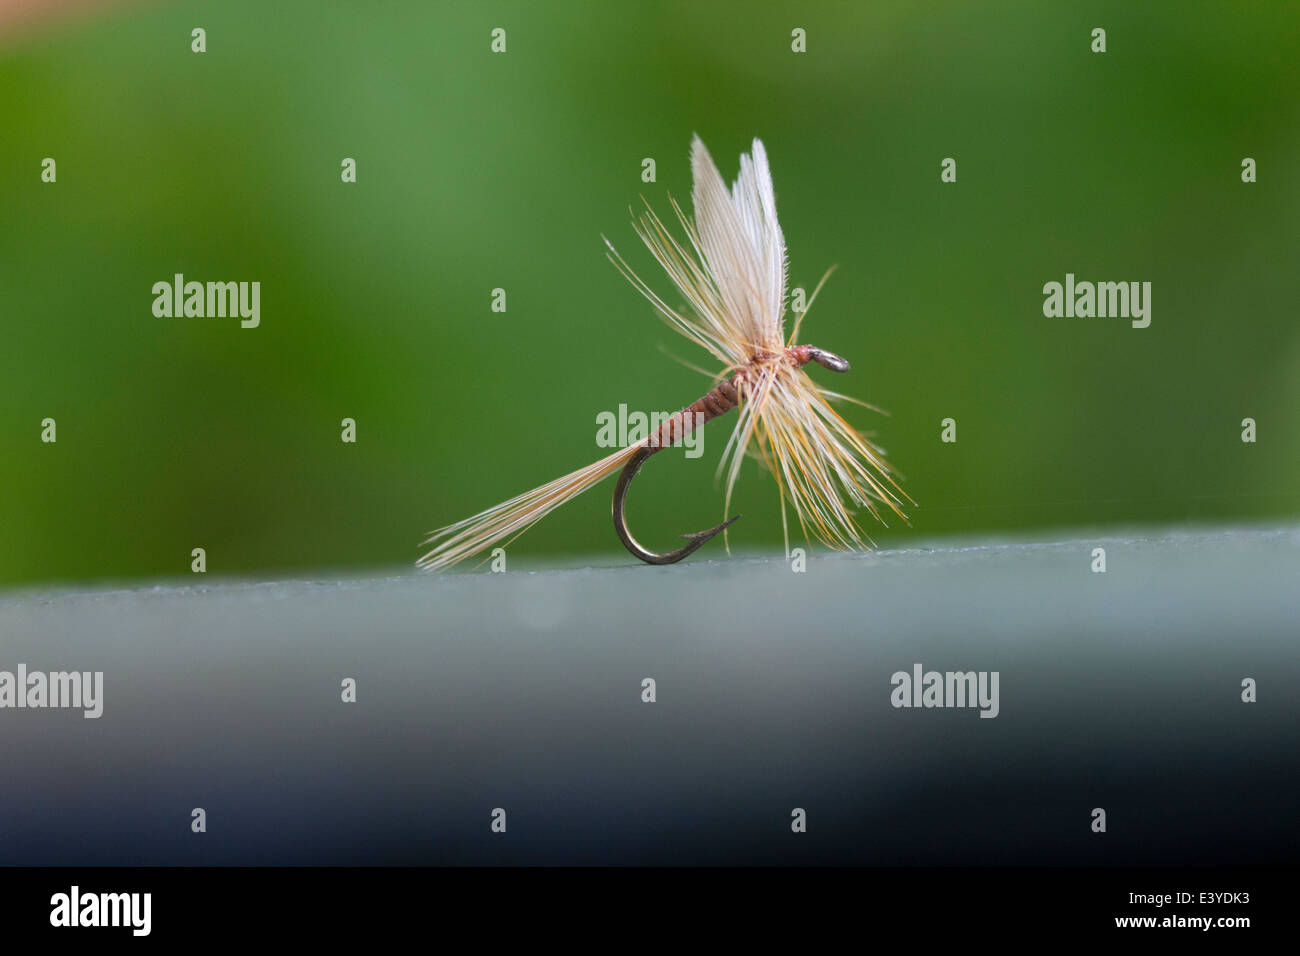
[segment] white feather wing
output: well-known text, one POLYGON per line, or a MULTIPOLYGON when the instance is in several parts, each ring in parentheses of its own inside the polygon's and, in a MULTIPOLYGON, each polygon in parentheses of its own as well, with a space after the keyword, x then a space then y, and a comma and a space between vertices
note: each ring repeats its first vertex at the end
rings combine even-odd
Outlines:
POLYGON ((754 139, 752 156, 742 155, 739 176, 729 192, 717 168, 698 135, 692 141, 693 202, 695 223, 702 255, 720 296, 723 312, 737 338, 753 348, 779 352, 784 346, 782 326, 786 280, 786 249, 776 213, 775 198, 767 156, 761 141, 754 139))

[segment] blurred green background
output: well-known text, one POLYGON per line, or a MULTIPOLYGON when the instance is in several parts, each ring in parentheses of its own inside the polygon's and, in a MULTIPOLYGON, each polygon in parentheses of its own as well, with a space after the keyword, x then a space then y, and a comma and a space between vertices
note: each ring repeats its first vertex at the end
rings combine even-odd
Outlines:
MULTIPOLYGON (((414 562, 423 534, 597 459, 595 414, 619 407, 673 410, 699 397, 708 380, 673 360, 709 361, 668 328, 604 258, 602 232, 670 302, 680 301, 630 229, 629 205, 689 197, 688 140, 698 131, 729 181, 754 135, 769 148, 794 285, 809 287, 838 263, 800 337, 850 357, 854 370, 831 385, 890 410, 889 419, 851 408, 907 478, 914 522, 874 535, 889 547, 944 535, 1280 519, 1300 511, 1300 331, 1295 310, 1300 199, 1300 6, 1274 3, 788 3, 274 3, 229 1, 113 6, 8 24, 0 41, 0 322, 0 530, 0 584, 187 574, 192 547, 206 548, 210 574, 269 574, 414 562), (1045 319, 1041 286, 1069 272, 1083 279, 1152 281, 1152 326, 1140 331, 1121 319, 1045 319), (261 327, 244 331, 234 319, 154 318, 152 284, 180 272, 190 279, 261 281, 261 327), (958 160, 958 182, 940 183, 942 158, 958 160), (1091 28, 1107 29, 1107 53, 1090 52, 1091 28), (358 443, 340 442, 342 418, 357 419, 358 443), (957 419, 958 443, 940 442, 942 418, 957 419), (1244 156, 1257 159, 1258 183, 1240 182, 1244 156), (489 51, 492 28, 507 29, 507 53, 489 51), (342 158, 357 159, 358 182, 340 182, 342 158), (1245 416, 1258 420, 1258 443, 1239 440, 1245 416), (40 442, 43 418, 57 419, 57 444, 40 442), (191 28, 206 29, 207 53, 191 53, 191 28), (57 184, 40 182, 45 156, 57 159, 57 184), (792 28, 807 30, 807 53, 791 52, 792 28), (641 182, 642 158, 656 159, 658 182, 641 182), (489 309, 495 287, 507 289, 507 312, 489 309)), ((633 494, 632 528, 654 547, 722 517, 714 472, 731 420, 708 425, 703 460, 666 452, 647 467, 633 494)), ((627 564, 609 523, 610 481, 556 513, 510 547, 515 569, 558 555, 603 552, 627 564)), ((737 487, 732 548, 779 549, 781 519, 773 480, 750 461, 737 487)))

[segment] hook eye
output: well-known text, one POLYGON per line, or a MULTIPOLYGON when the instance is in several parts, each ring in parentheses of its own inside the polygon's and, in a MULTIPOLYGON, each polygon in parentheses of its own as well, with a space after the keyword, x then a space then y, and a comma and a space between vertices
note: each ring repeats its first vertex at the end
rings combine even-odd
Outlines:
POLYGON ((844 373, 850 370, 850 365, 849 361, 834 353, 815 347, 809 347, 808 354, 811 359, 829 370, 839 373, 844 373))

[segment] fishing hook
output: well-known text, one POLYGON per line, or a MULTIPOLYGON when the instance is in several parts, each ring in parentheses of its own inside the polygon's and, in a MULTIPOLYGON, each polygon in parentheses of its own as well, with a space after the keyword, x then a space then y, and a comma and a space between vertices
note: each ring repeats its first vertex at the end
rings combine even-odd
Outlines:
MULTIPOLYGON (((691 554, 740 518, 739 513, 710 529, 681 535, 689 542, 680 548, 666 552, 654 552, 641 545, 628 530, 625 512, 626 498, 630 484, 646 460, 655 453, 675 443, 676 438, 737 406, 747 373, 742 369, 694 403, 669 418, 653 436, 649 437, 623 468, 616 483, 612 501, 612 514, 615 530, 624 546, 632 555, 649 564, 664 565, 676 563, 691 554)), ((848 361, 832 353, 807 345, 788 348, 785 355, 796 368, 812 360, 833 371, 844 372, 849 370, 848 361)))
POLYGON ((681 535, 690 542, 677 549, 666 552, 654 552, 641 545, 631 534, 626 524, 625 507, 627 492, 631 482, 646 459, 655 452, 661 450, 663 446, 642 446, 620 473, 614 492, 612 507, 613 520, 616 532, 627 550, 636 557, 649 564, 665 565, 675 563, 689 555, 729 526, 741 516, 736 515, 708 530, 681 535))

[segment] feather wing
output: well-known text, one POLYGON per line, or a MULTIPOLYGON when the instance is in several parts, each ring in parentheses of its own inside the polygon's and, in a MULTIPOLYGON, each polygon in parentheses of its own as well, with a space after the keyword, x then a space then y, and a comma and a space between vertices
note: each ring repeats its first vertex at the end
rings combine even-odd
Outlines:
POLYGON ((754 139, 752 155, 742 156, 739 176, 729 191, 703 142, 696 136, 691 143, 694 218, 688 218, 675 201, 672 206, 687 238, 680 243, 648 205, 633 227, 690 307, 682 311, 671 306, 631 269, 607 238, 610 259, 671 326, 718 358, 730 371, 745 365, 759 352, 778 353, 783 347, 783 319, 787 273, 786 247, 777 217, 770 167, 762 142, 754 139))
POLYGON ((778 351, 783 347, 782 328, 786 274, 786 250, 777 217, 770 169, 764 147, 756 138, 753 143, 753 156, 741 156, 740 173, 730 192, 702 141, 697 136, 692 140, 693 204, 700 249, 718 289, 732 333, 751 351, 778 351))

